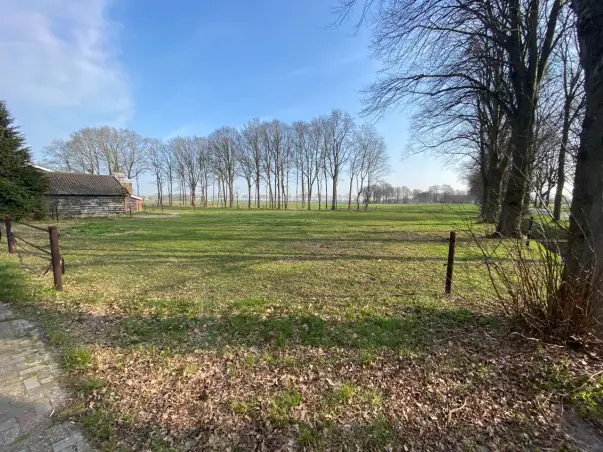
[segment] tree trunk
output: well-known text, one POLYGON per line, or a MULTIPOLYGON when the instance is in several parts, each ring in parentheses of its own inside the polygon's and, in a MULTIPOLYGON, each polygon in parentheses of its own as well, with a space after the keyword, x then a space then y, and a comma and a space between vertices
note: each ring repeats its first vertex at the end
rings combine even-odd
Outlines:
POLYGON ((281 209, 280 203, 281 201, 280 186, 278 174, 278 167, 276 167, 276 170, 274 175, 274 179, 276 196, 276 205, 277 209, 281 209))
POLYGON ((227 189, 226 180, 224 179, 222 179, 222 188, 223 202, 224 208, 227 208, 228 204, 227 203, 227 189))
POLYGON ((333 177, 332 188, 332 205, 331 210, 333 210, 333 211, 337 210, 337 188, 338 176, 337 171, 333 177))
POLYGON ((193 207, 197 206, 196 205, 196 187, 191 186, 190 191, 190 202, 193 207))
POLYGON ((511 139, 512 152, 511 169, 504 199, 501 207, 501 213, 497 227, 497 233, 504 237, 517 236, 521 235, 520 230, 520 225, 523 208, 523 204, 528 185, 529 175, 531 164, 531 151, 533 112, 533 106, 524 104, 518 106, 519 115, 514 121, 511 139))
POLYGON ((251 194, 252 188, 251 190, 252 185, 248 180, 248 209, 251 209, 251 194))
POLYGON ((232 178, 230 178, 229 182, 228 180, 229 196, 229 207, 231 208, 233 207, 234 197, 234 179, 232 178))
POLYGON ((307 192, 308 190, 307 197, 307 209, 310 210, 311 210, 312 193, 313 184, 311 183, 311 179, 310 175, 308 175, 307 186, 307 192))
POLYGON ((217 184, 218 186, 218 193, 217 195, 218 199, 218 203, 221 204, 222 200, 222 187, 221 178, 218 178, 217 184))
POLYGON ((159 178, 157 178, 157 195, 158 201, 161 206, 163 206, 163 203, 161 190, 161 186, 159 178))
POLYGON ((324 174, 324 178, 325 194, 325 210, 328 210, 328 182, 326 170, 325 168, 324 174))
POLYGON ((271 177, 269 172, 267 172, 267 176, 266 177, 268 186, 267 187, 268 195, 268 199, 265 200, 266 203, 271 209, 273 205, 273 193, 272 186, 271 177))
POLYGON ((557 179, 557 186, 554 200, 553 221, 559 221, 560 219, 563 196, 563 191, 565 183, 565 171, 566 151, 569 139, 569 130, 570 126, 569 122, 570 114, 570 102, 567 98, 564 105, 564 118, 562 132, 562 140, 558 158, 557 179))
POLYGON ((573 192, 565 278, 566 282, 573 282, 577 280, 588 281, 603 268, 603 3, 599 0, 573 0, 572 7, 576 13, 581 62, 585 76, 585 94, 586 106, 579 146, 573 192))
POLYGON ((256 207, 259 209, 261 206, 261 194, 260 189, 261 191, 260 182, 260 175, 259 171, 256 171, 256 207))
POLYGON ((320 178, 317 178, 317 185, 318 203, 318 210, 321 210, 322 208, 322 198, 320 182, 320 178))
POLYGON ((486 180, 484 180, 484 204, 482 208, 483 212, 482 216, 485 223, 495 224, 499 213, 503 177, 508 161, 507 157, 503 157, 500 162, 494 151, 490 159, 486 180))
POLYGON ((288 178, 283 169, 281 167, 280 175, 281 173, 281 186, 282 202, 282 206, 286 211, 288 200, 287 201, 288 196, 288 178), (287 180, 287 185, 285 182, 286 178, 287 180))
POLYGON ((349 192, 348 197, 348 211, 351 211, 352 194, 353 180, 353 174, 350 178, 349 192))
POLYGON ((301 190, 302 189, 301 193, 302 197, 302 209, 306 208, 305 207, 305 199, 306 201, 305 192, 305 178, 302 170, 302 176, 301 178, 302 186, 301 190))

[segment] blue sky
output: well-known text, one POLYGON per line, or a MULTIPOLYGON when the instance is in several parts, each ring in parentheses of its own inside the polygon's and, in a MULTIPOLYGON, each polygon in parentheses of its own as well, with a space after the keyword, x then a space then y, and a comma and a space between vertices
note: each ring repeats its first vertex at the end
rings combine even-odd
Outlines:
MULTIPOLYGON (((71 131, 84 127, 108 124, 132 129, 148 137, 167 138, 177 135, 204 135, 223 125, 240 126, 254 117, 287 121, 305 120, 337 108, 358 114, 361 108, 359 90, 375 79, 379 64, 369 58, 369 37, 365 30, 354 36, 351 25, 338 28, 330 27, 335 1, 315 0, 225 0, 220 2, 183 0, 172 2, 161 0, 4 0, 0 20, 0 98, 5 99, 25 134, 37 160, 41 159, 40 149, 55 138, 66 138, 71 131)), ((400 157, 408 139, 408 111, 387 113, 376 125, 388 144, 393 172, 386 178, 393 184, 418 188, 447 183, 459 188, 463 186, 455 172, 446 170, 435 160, 420 155, 403 161, 400 157)), ((151 186, 145 178, 141 184, 141 192, 151 192, 151 186)))

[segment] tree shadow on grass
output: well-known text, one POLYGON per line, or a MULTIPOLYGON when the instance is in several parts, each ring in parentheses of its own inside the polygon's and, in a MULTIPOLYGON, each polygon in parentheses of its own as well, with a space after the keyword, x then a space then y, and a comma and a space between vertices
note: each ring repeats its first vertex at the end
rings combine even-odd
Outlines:
POLYGON ((185 426, 173 419, 163 419, 149 412, 151 419, 134 419, 127 413, 106 411, 100 406, 84 415, 83 420, 92 426, 92 431, 102 431, 106 443, 113 444, 118 441, 129 450, 177 451, 182 450, 322 450, 397 450, 490 450, 488 446, 493 446, 497 450, 535 450, 535 444, 542 443, 524 432, 538 431, 542 437, 546 431, 553 438, 552 443, 565 443, 551 427, 526 420, 522 424, 502 421, 488 423, 464 419, 453 424, 448 424, 430 421, 426 416, 421 426, 415 422, 405 422, 390 416, 375 416, 367 413, 365 421, 342 424, 329 419, 299 419, 294 411, 284 419, 275 419, 268 409, 242 415, 236 412, 224 413, 221 421, 215 418, 209 420, 204 416, 185 426))
POLYGON ((421 349, 444 339, 451 334, 460 334, 471 329, 498 326, 500 319, 477 313, 461 307, 425 305, 415 302, 408 305, 399 303, 400 307, 395 316, 382 317, 365 308, 349 313, 342 313, 335 318, 331 312, 323 316, 302 305, 298 314, 273 312, 274 305, 265 299, 252 299, 233 301, 225 307, 215 308, 211 301, 151 300, 147 303, 138 301, 131 304, 125 301, 118 314, 93 314, 78 310, 77 306, 66 307, 62 304, 39 303, 33 298, 23 271, 17 268, 16 262, 0 262, 0 299, 14 302, 41 317, 83 333, 79 338, 89 344, 100 343, 109 347, 161 346, 185 351, 203 348, 215 349, 227 346, 268 347, 306 346, 327 348, 332 347, 357 349, 387 347, 394 348, 421 349))
MULTIPOLYGON (((129 348, 136 357, 141 348, 149 350, 147 356, 155 356, 157 349, 169 351, 169 356, 192 363, 200 356, 214 356, 219 364, 216 373, 210 373, 212 361, 201 361, 192 375, 206 375, 212 385, 205 396, 201 380, 174 374, 155 374, 153 364, 141 367, 145 377, 168 379, 153 396, 140 377, 124 377, 122 368, 103 368, 116 375, 95 374, 103 378, 134 378, 134 386, 124 386, 112 400, 122 403, 112 405, 103 398, 93 398, 102 382, 92 381, 73 413, 103 446, 120 446, 128 450, 197 450, 214 449, 277 450, 290 448, 382 450, 407 444, 411 450, 457 450, 460 444, 470 449, 493 443, 498 449, 531 450, 554 430, 553 422, 528 425, 535 417, 513 423, 513 419, 464 415, 463 400, 478 407, 480 396, 471 397, 464 385, 447 387, 448 397, 444 405, 436 399, 421 396, 435 376, 446 378, 446 366, 458 366, 464 381, 471 378, 486 387, 490 384, 487 377, 475 377, 473 363, 484 364, 496 349, 497 341, 485 346, 489 352, 477 356, 486 333, 494 334, 499 320, 457 307, 412 305, 400 308, 396 316, 386 317, 360 311, 349 318, 323 318, 312 313, 286 314, 272 313, 264 300, 246 300, 231 303, 230 310, 214 313, 209 305, 205 314, 199 303, 167 300, 149 300, 152 314, 145 314, 139 306, 116 314, 95 315, 73 306, 64 310, 59 304, 37 302, 24 273, 15 268, 16 262, 0 263, 0 296, 39 316, 56 330, 73 332, 78 347, 95 346, 123 355, 129 348), (320 372, 318 354, 335 357, 330 373, 332 378, 354 379, 346 373, 352 356, 370 380, 388 381, 385 390, 409 383, 415 385, 409 405, 392 403, 397 409, 386 408, 349 418, 354 420, 344 424, 331 417, 329 411, 304 411, 304 399, 283 406, 278 396, 288 389, 279 378, 294 372, 282 362, 268 366, 268 398, 237 406, 230 397, 245 395, 229 389, 228 355, 234 348, 245 349, 254 355, 305 350, 299 358, 300 373, 308 377, 315 375, 305 364, 305 357, 320 372), (363 350, 385 349, 385 356, 373 366, 363 367, 363 350), (420 362, 400 357, 434 350, 431 354, 431 368, 421 368, 420 362), (473 335, 471 343, 456 342, 473 335), (536 431, 541 435, 536 443, 531 443, 536 431), (178 391, 184 388, 191 391, 182 396, 178 391), (408 418, 404 409, 413 410, 408 418), (347 358, 336 358, 343 352, 347 358)), ((327 383, 304 379, 309 391, 322 391, 327 383)), ((318 408, 334 393, 327 389, 310 407, 318 408)), ((523 396, 520 388, 516 394, 505 394, 512 402, 523 396)), ((346 411, 354 406, 338 405, 335 409, 346 411)), ((262 383, 253 391, 263 395, 262 383)), ((358 390, 362 389, 362 380, 358 379, 358 390)))
POLYGON ((370 316, 351 320, 325 319, 317 315, 305 315, 265 316, 261 314, 239 313, 226 316, 182 315, 150 316, 131 315, 120 318, 103 318, 91 320, 108 326, 95 341, 101 340, 106 346, 119 347, 147 346, 168 347, 184 352, 192 350, 208 348, 213 349, 229 346, 260 347, 306 347, 363 349, 388 348, 420 352, 451 335, 470 333, 472 329, 496 326, 499 322, 497 318, 482 316, 463 309, 441 311, 429 308, 421 308, 397 318, 370 316))

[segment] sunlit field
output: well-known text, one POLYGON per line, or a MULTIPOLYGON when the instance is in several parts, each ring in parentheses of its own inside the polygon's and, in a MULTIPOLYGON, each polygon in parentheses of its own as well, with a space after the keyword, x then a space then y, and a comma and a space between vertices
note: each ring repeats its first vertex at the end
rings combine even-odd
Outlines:
MULTIPOLYGON (((108 450, 265 450, 314 449, 475 450, 481 445, 509 451, 560 446, 565 441, 555 425, 561 413, 550 396, 551 372, 566 372, 569 351, 520 338, 497 307, 482 255, 464 231, 476 220, 475 206, 381 205, 366 212, 226 209, 155 208, 117 219, 59 221, 61 250, 66 264, 63 292, 54 292, 51 273, 40 276, 47 264, 33 255, 0 253, 0 295, 44 323, 48 341, 59 348, 74 401, 61 415, 80 422, 98 447, 108 450), (444 293, 449 231, 459 231, 452 296, 444 293)), ((25 228, 17 225, 15 234, 26 234, 25 228)))

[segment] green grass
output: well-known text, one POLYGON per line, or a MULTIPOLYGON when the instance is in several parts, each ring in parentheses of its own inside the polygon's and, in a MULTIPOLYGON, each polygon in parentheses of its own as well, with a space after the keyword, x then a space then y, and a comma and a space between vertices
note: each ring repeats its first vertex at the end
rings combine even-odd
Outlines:
MULTIPOLYGON (((372 207, 370 212, 282 210, 164 209, 164 215, 144 219, 151 209, 130 218, 60 221, 60 248, 66 264, 63 292, 54 292, 50 273, 40 277, 46 262, 32 256, 11 257, 0 253, 0 297, 43 321, 49 342, 61 350, 65 370, 74 380, 81 404, 72 411, 102 447, 149 448, 157 450, 201 449, 207 440, 235 450, 254 448, 256 438, 273 438, 262 448, 278 449, 292 442, 304 448, 332 448, 338 444, 375 450, 408 441, 407 434, 422 438, 417 444, 442 448, 434 437, 418 434, 424 425, 450 425, 449 410, 469 397, 498 399, 500 393, 484 390, 496 377, 498 355, 523 357, 506 340, 505 326, 496 307, 481 253, 462 232, 458 235, 453 296, 444 295, 449 230, 464 230, 466 221, 474 221, 476 206, 393 205, 372 207)), ((458 427, 443 430, 447 438, 481 435, 490 439, 490 430, 459 421, 458 427)), ((483 424, 497 430, 504 421, 483 424)), ((511 439, 508 432, 500 431, 498 436, 511 439)), ((508 394, 520 400, 525 393, 508 394)), ((506 417, 503 406, 497 416, 506 417)))

